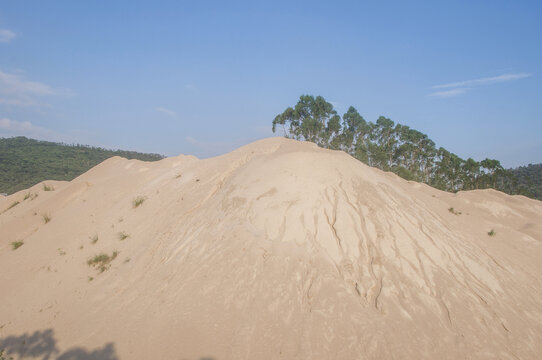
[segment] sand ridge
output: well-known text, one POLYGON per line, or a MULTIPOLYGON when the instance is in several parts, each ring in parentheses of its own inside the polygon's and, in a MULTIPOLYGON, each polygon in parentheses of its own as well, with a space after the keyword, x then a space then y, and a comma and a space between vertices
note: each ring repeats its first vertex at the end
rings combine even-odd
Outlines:
MULTIPOLYGON (((339 151, 322 150, 313 144, 280 138, 271 138, 252 143, 223 156, 203 160, 184 155, 150 163, 113 157, 70 182, 47 182, 55 191, 43 191, 43 183, 0 200, 0 312, 0 348, 7 337, 52 329, 58 354, 78 346, 103 355, 107 345, 109 358, 132 359, 158 358, 271 359, 493 358, 536 359, 542 355, 542 217, 542 202, 519 196, 511 196, 492 190, 446 193, 370 167, 339 151), (101 253, 111 255, 117 252, 103 272, 86 262, 101 253), (13 241, 25 242, 18 250, 11 250, 13 241), (145 199, 141 205, 134 207, 136 197, 145 199), (39 196, 23 200, 29 192, 39 196), (16 200, 19 204, 6 210, 16 200)), ((41 358, 15 345, 9 346, 21 358, 41 358)))

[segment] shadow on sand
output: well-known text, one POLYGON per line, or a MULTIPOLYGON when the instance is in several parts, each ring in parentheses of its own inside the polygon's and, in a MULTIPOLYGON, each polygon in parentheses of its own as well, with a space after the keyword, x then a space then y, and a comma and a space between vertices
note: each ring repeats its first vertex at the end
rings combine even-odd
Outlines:
POLYGON ((41 331, 36 331, 31 334, 25 334, 18 336, 9 336, 4 338, 0 338, 0 351, 3 351, 3 358, 7 360, 11 358, 15 359, 28 358, 47 360, 119 360, 113 343, 108 343, 101 348, 91 350, 87 350, 81 347, 75 347, 62 352, 57 347, 53 329, 48 329, 41 331))
MULTIPOLYGON (((36 359, 45 360, 119 360, 113 343, 106 343, 103 347, 91 350, 80 347, 74 347, 62 352, 57 347, 53 329, 46 329, 48 330, 38 331, 18 336, 9 336, 4 338, 0 338, 0 360, 36 359)), ((212 357, 203 357, 198 360, 217 360, 212 357)))

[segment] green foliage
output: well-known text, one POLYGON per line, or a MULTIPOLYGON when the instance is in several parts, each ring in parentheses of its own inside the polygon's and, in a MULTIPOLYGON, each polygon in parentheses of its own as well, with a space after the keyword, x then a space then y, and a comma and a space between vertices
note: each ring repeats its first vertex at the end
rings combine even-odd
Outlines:
MULTIPOLYGON (((362 162, 386 171, 391 171, 408 180, 423 182, 439 189, 454 192, 462 190, 493 188, 510 193, 535 194, 524 189, 538 190, 537 194, 542 200, 542 164, 536 171, 536 182, 526 180, 519 184, 514 175, 513 171, 505 170, 497 160, 487 159, 478 162, 471 158, 465 160, 443 148, 437 148, 435 143, 424 134, 405 125, 394 123, 391 119, 381 116, 374 123, 367 122, 353 106, 341 118, 330 103, 320 96, 302 95, 294 108, 290 107, 275 117, 272 123, 272 131, 276 131, 277 126, 281 126, 286 137, 313 142, 324 148, 343 150, 362 162), (523 183, 535 184, 535 186, 527 186, 523 183)), ((515 172, 526 172, 521 167, 515 172)), ((521 179, 528 179, 527 175, 521 179)))
POLYGON ((80 175, 101 162, 113 156, 120 156, 130 159, 137 159, 145 161, 154 161, 162 159, 163 155, 153 154, 147 154, 129 151, 109 150, 81 145, 69 145, 30 139, 23 137, 14 137, 12 138, 0 138, 0 187, 0 193, 10 194, 32 186, 44 180, 62 180, 69 181, 80 175))
POLYGON ((103 253, 99 254, 88 260, 87 263, 88 265, 98 269, 101 273, 108 269, 109 268, 111 264, 110 263, 118 256, 118 252, 114 251, 111 256, 105 253, 103 253))
POLYGON ((130 236, 130 235, 123 231, 122 231, 117 234, 118 239, 122 241, 123 240, 124 240, 130 236))
POLYGON ((542 164, 530 164, 528 165, 509 170, 512 176, 500 176, 497 180, 499 186, 505 189, 508 193, 524 195, 537 199, 542 200, 542 164))
POLYGON ((16 241, 11 243, 12 247, 12 250, 15 250, 22 246, 25 243, 22 241, 16 241))
POLYGON ((490 236, 495 236, 496 234, 496 233, 492 228, 487 234, 490 236))
POLYGON ((145 202, 145 197, 141 196, 137 196, 132 202, 133 208, 136 208, 143 204, 144 200, 145 202))
POLYGON ((43 184, 43 190, 46 191, 54 191, 54 187, 52 186, 46 185, 48 184, 43 184))

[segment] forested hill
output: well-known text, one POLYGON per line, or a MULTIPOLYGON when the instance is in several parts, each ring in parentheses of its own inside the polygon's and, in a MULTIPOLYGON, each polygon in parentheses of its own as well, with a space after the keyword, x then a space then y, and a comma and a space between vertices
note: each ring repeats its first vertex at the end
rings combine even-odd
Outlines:
POLYGON ((147 161, 156 161, 165 157, 157 154, 148 154, 130 151, 114 150, 109 150, 101 148, 79 145, 69 145, 31 139, 24 137, 14 137, 12 138, 0 138, 0 193, 10 194, 29 187, 44 180, 71 180, 108 158, 116 156, 147 161))
POLYGON ((343 150, 364 163, 387 171, 391 171, 408 180, 423 182, 439 189, 455 192, 462 190, 493 188, 512 194, 520 194, 541 199, 540 186, 542 179, 540 170, 529 171, 529 176, 525 177, 526 169, 505 170, 498 160, 487 158, 479 162, 471 158, 463 159, 442 147, 438 147, 427 135, 408 126, 396 123, 390 119, 382 116, 374 123, 366 121, 354 107, 350 107, 345 114, 341 117, 329 102, 320 96, 302 95, 294 107, 289 107, 275 117, 272 123, 272 131, 282 131, 286 137, 313 142, 324 148, 343 150))
POLYGON ((542 200, 542 164, 529 164, 529 165, 516 168, 510 170, 515 177, 516 182, 517 181, 518 185, 525 189, 528 195, 540 200, 542 200))

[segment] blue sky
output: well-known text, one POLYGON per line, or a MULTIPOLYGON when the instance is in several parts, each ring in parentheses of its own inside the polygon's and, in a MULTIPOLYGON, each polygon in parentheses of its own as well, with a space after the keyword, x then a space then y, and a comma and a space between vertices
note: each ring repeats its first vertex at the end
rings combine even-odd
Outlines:
POLYGON ((351 104, 368 120, 375 121, 380 114, 424 132, 439 145, 465 158, 498 158, 506 167, 542 162, 542 4, 536 1, 429 1, 425 2, 345 1, 324 2, 104 1, 26 1, 0 2, 0 136, 22 135, 42 139, 175 155, 182 153, 205 157, 220 154, 257 139, 271 136, 271 120, 288 106, 294 105, 301 94, 321 95, 333 103, 342 115, 351 104))

